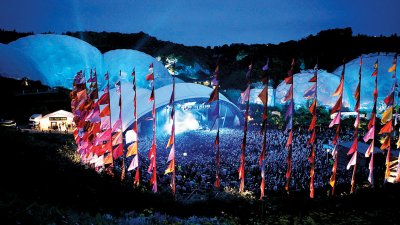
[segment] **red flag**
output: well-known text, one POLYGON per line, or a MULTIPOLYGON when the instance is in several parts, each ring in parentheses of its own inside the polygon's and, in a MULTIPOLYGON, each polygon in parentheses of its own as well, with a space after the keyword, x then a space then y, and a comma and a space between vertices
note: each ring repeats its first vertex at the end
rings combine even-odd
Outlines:
POLYGON ((317 82, 317 76, 314 75, 309 81, 310 82, 317 82))
POLYGON ((287 140, 286 147, 287 149, 292 143, 292 139, 293 133, 292 135, 292 130, 290 130, 289 136, 287 140))
POLYGON ((308 142, 309 145, 313 144, 314 142, 315 144, 316 134, 316 130, 313 130, 312 134, 308 142))
POLYGON ((387 136, 381 140, 381 144, 382 144, 380 148, 382 150, 390 149, 390 136, 387 136))
POLYGON ((313 115, 312 120, 309 126, 308 131, 314 130, 314 129, 316 125, 317 118, 318 117, 314 116, 313 115))
POLYGON ((286 95, 285 94, 285 99, 284 97, 283 102, 285 102, 289 100, 289 99, 293 99, 293 89, 294 88, 290 87, 286 95))
POLYGON ((331 111, 331 115, 338 111, 340 111, 342 106, 342 97, 341 95, 334 106, 331 111))
POLYGON ((146 75, 146 79, 147 81, 154 80, 154 73, 149 73, 151 74, 146 75))
POLYGON ((350 155, 356 152, 357 152, 358 148, 358 140, 356 137, 353 141, 352 145, 349 150, 347 154, 348 155, 350 155))
POLYGON ((392 122, 389 122, 385 124, 381 129, 379 133, 379 134, 390 133, 392 132, 392 122))
POLYGON ((394 92, 391 92, 384 100, 385 104, 388 106, 393 105, 394 99, 394 92))
POLYGON ((315 98, 314 100, 310 106, 309 108, 309 112, 312 114, 315 114, 316 110, 315 112, 316 109, 317 101, 315 98))
POLYGON ((207 103, 211 103, 211 102, 219 100, 219 92, 218 88, 219 89, 217 85, 212 92, 211 92, 209 100, 208 99, 207 103))
POLYGON ((343 75, 340 81, 340 83, 336 90, 332 95, 332 96, 336 96, 341 95, 343 94, 344 82, 344 78, 343 75))
POLYGON ((266 85, 263 90, 262 90, 258 96, 258 98, 262 101, 264 105, 267 104, 267 99, 268 95, 267 97, 268 91, 268 86, 266 85))
POLYGON ((288 76, 290 77, 286 77, 284 80, 286 84, 293 84, 293 76, 288 76))
POLYGON ((97 102, 98 106, 99 105, 109 104, 109 100, 110 96, 109 98, 109 93, 104 93, 97 102))
POLYGON ((115 149, 114 147, 113 154, 113 158, 116 159, 122 156, 123 156, 123 144, 119 144, 115 149))
POLYGON ((368 129, 369 129, 373 126, 374 126, 376 118, 375 114, 376 116, 376 114, 374 111, 371 115, 370 121, 369 121, 368 125, 368 129))
POLYGON ((151 93, 151 94, 148 101, 150 102, 154 100, 154 88, 153 86, 151 93))
POLYGON ((107 106, 103 108, 103 109, 100 113, 100 117, 110 116, 110 107, 108 104, 107 106))

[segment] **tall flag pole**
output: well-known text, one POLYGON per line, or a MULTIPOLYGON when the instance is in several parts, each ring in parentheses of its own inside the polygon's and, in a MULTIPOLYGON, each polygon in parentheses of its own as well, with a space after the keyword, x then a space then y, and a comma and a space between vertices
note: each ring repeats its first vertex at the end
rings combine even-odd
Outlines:
MULTIPOLYGON (((394 77, 396 80, 397 83, 397 78, 396 74, 397 70, 397 62, 398 56, 396 53, 393 60, 393 65, 389 68, 388 72, 393 72, 392 77, 394 77)), ((396 182, 399 183, 400 181, 400 165, 398 162, 397 169, 396 182)), ((397 116, 399 111, 398 104, 396 108, 396 112, 395 121, 396 119, 395 125, 397 125, 397 116)), ((400 135, 399 133, 399 137, 396 146, 398 150, 400 147, 400 135)), ((399 152, 398 161, 399 163, 400 161, 400 154, 399 152)))
POLYGON ((354 193, 355 183, 355 178, 357 165, 358 147, 358 133, 360 121, 360 100, 361 88, 362 68, 363 61, 362 60, 362 55, 360 58, 359 81, 355 92, 354 95, 356 102, 354 109, 354 111, 358 113, 357 114, 356 119, 354 125, 355 129, 354 133, 353 138, 354 139, 352 145, 349 150, 347 154, 348 155, 352 155, 352 156, 347 166, 347 170, 349 170, 351 166, 355 166, 353 168, 351 183, 351 188, 350 193, 354 193))
POLYGON ((307 99, 313 99, 313 100, 309 108, 309 111, 312 115, 312 119, 308 129, 309 133, 310 131, 312 132, 307 144, 312 147, 308 158, 311 167, 310 170, 310 198, 314 198, 314 187, 315 165, 315 149, 316 133, 317 111, 317 105, 318 75, 318 64, 316 64, 314 69, 314 73, 313 77, 308 81, 314 84, 305 92, 304 97, 307 99))
MULTIPOLYGON (((122 104, 121 99, 121 79, 119 79, 119 81, 115 84, 116 88, 116 92, 118 95, 118 100, 119 112, 118 119, 113 125, 111 131, 112 134, 111 143, 113 149, 112 152, 114 161, 118 159, 120 157, 124 155, 123 150, 123 145, 122 124, 122 120, 121 116, 122 116, 121 108, 122 104)), ((121 173, 121 179, 124 173, 124 162, 122 162, 122 166, 123 166, 121 173)))
POLYGON ((332 153, 332 154, 334 158, 334 163, 332 169, 332 174, 330 178, 330 182, 329 182, 332 188, 332 195, 335 195, 335 189, 337 177, 336 178, 337 173, 338 155, 337 149, 339 144, 340 126, 341 118, 342 106, 342 102, 344 86, 345 64, 344 62, 343 64, 343 68, 341 76, 340 82, 336 90, 333 94, 332 96, 339 96, 339 97, 334 107, 332 108, 331 115, 336 114, 329 126, 329 128, 333 127, 334 125, 338 125, 337 126, 334 138, 332 141, 333 146, 334 144, 334 149, 332 153))
POLYGON ((218 126, 217 127, 217 132, 214 144, 214 148, 216 148, 216 179, 214 185, 217 188, 221 187, 220 186, 220 157, 219 128, 219 112, 220 114, 219 105, 219 85, 220 87, 219 78, 219 66, 218 63, 214 72, 214 78, 212 81, 212 85, 215 86, 214 90, 210 93, 210 97, 207 103, 210 103, 216 101, 215 109, 213 115, 215 118, 211 129, 213 129, 214 125, 218 126))
POLYGON ((153 101, 152 111, 153 129, 153 136, 152 145, 149 151, 148 158, 150 160, 150 164, 147 172, 151 174, 150 184, 152 185, 152 190, 153 192, 157 192, 157 186, 156 155, 156 118, 155 97, 155 78, 154 73, 153 62, 149 67, 149 73, 146 77, 146 80, 151 82, 151 85, 152 89, 151 94, 149 98, 149 102, 153 101))
POLYGON ((108 152, 108 154, 104 159, 104 163, 105 165, 109 164, 108 168, 108 172, 113 176, 114 176, 113 170, 114 166, 113 150, 112 141, 113 141, 112 136, 113 129, 112 125, 111 114, 111 105, 110 92, 109 94, 110 87, 109 76, 108 71, 105 75, 105 79, 107 80, 107 85, 105 89, 105 92, 107 92, 107 94, 105 98, 107 98, 107 100, 105 100, 108 104, 102 111, 102 112, 108 109, 109 113, 108 118, 109 126, 107 130, 108 131, 109 131, 108 137, 108 141, 106 145, 104 146, 105 148, 105 152, 108 152))
POLYGON ((289 101, 288 108, 285 117, 286 120, 289 117, 286 128, 285 132, 289 132, 288 141, 287 139, 286 147, 288 150, 287 160, 286 161, 288 166, 287 171, 285 176, 286 180, 285 186, 285 190, 289 193, 290 180, 291 176, 292 166, 292 152, 293 148, 292 144, 293 134, 293 123, 294 101, 294 89, 293 74, 295 62, 294 58, 293 58, 291 63, 291 67, 289 71, 288 72, 288 77, 284 79, 286 84, 290 85, 289 90, 286 95, 283 101, 285 101, 283 102, 289 101))
POLYGON ((134 156, 131 161, 131 163, 129 167, 128 166, 128 171, 129 171, 137 169, 136 170, 134 178, 134 185, 138 186, 140 182, 140 173, 138 147, 138 128, 137 107, 137 97, 136 84, 136 80, 135 67, 132 72, 133 82, 133 86, 134 98, 133 102, 134 110, 134 125, 132 131, 131 131, 135 137, 132 139, 133 143, 128 147, 126 157, 134 156))
POLYGON ((389 177, 390 173, 390 169, 391 147, 391 139, 393 128, 393 110, 395 103, 395 98, 397 82, 396 80, 396 76, 395 72, 392 76, 393 80, 393 85, 391 91, 388 96, 384 99, 384 103, 386 104, 386 110, 382 114, 381 122, 383 126, 378 134, 382 134, 385 136, 380 140, 381 144, 380 150, 387 150, 386 159, 385 182, 389 177))
POLYGON ((369 140, 373 140, 372 141, 365 154, 365 157, 369 157, 371 156, 369 164, 369 173, 368 180, 373 187, 374 182, 373 179, 374 159, 374 148, 376 120, 377 107, 378 89, 378 61, 377 59, 374 65, 374 71, 371 76, 375 76, 375 80, 374 85, 375 86, 373 94, 374 99, 374 103, 373 107, 368 125, 368 130, 367 134, 363 137, 364 142, 368 142, 369 140))
MULTIPOLYGON (((264 81, 265 85, 264 89, 262 90, 258 96, 263 103, 264 105, 264 110, 262 116, 262 122, 261 131, 260 133, 263 137, 262 148, 261 153, 259 159, 259 165, 261 168, 261 177, 260 192, 261 190, 260 196, 260 200, 262 200, 265 194, 265 162, 266 150, 267 146, 266 143, 268 116, 268 94, 269 76, 267 75, 264 81)), ((269 59, 268 57, 267 64, 261 69, 264 71, 268 71, 269 67, 269 59)))
POLYGON ((176 173, 175 166, 175 74, 173 74, 173 80, 172 91, 170 99, 169 106, 172 107, 170 118, 172 120, 171 135, 166 147, 167 148, 171 147, 169 155, 167 160, 167 164, 169 161, 169 164, 166 170, 165 169, 165 174, 172 173, 171 177, 171 181, 170 185, 173 195, 175 195, 176 187, 175 177, 176 173))
POLYGON ((239 191, 242 192, 244 191, 245 171, 245 152, 246 146, 247 128, 248 124, 249 108, 250 92, 251 80, 252 66, 252 62, 249 66, 248 72, 246 73, 246 77, 248 80, 247 89, 243 92, 241 94, 241 98, 242 104, 246 103, 245 119, 244 126, 244 134, 242 142, 241 149, 240 166, 238 170, 240 182, 239 191))

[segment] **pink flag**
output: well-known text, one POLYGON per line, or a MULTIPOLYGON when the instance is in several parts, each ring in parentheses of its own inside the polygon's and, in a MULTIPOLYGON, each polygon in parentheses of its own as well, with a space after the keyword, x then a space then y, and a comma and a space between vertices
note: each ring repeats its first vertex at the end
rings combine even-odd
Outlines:
POLYGON ((350 161, 349 162, 347 166, 347 170, 349 170, 352 165, 353 167, 356 163, 357 159, 357 152, 354 152, 353 156, 352 156, 350 161))
POLYGON ((365 143, 366 142, 371 139, 375 139, 374 138, 375 127, 373 125, 371 128, 364 137, 363 139, 365 143))
POLYGON ((250 92, 250 85, 248 85, 247 89, 243 92, 241 94, 241 104, 245 104, 248 100, 249 102, 250 92))
POLYGON ((352 154, 356 152, 357 152, 358 146, 358 140, 359 139, 355 138, 352 145, 349 150, 347 154, 348 155, 352 154))
POLYGON ((175 153, 175 145, 173 144, 169 154, 167 162, 172 161, 170 160, 174 159, 175 153))
POLYGON ((355 121, 354 126, 356 129, 359 125, 360 121, 360 114, 358 114, 355 121))
POLYGON ((122 125, 122 120, 120 119, 118 119, 115 123, 112 128, 112 132, 116 132, 121 129, 122 125))
POLYGON ((370 170, 368 180, 372 185, 373 181, 373 166, 374 168, 373 163, 374 159, 374 155, 372 154, 369 164, 369 172, 370 170))
POLYGON ((365 153, 365 157, 369 157, 372 152, 373 154, 374 146, 374 139, 369 146, 365 153))
POLYGON ((335 117, 331 122, 329 125, 329 128, 333 127, 333 126, 338 124, 340 123, 341 113, 340 111, 339 113, 337 113, 335 117))
POLYGON ((127 171, 130 171, 136 169, 138 166, 138 155, 136 154, 133 158, 130 164, 130 166, 129 166, 127 171))
POLYGON ((122 143, 122 132, 117 132, 117 133, 113 135, 112 145, 114 146, 122 143))
POLYGON ((111 127, 110 117, 108 116, 106 117, 102 117, 101 120, 101 124, 100 128, 101 130, 110 129, 111 127))

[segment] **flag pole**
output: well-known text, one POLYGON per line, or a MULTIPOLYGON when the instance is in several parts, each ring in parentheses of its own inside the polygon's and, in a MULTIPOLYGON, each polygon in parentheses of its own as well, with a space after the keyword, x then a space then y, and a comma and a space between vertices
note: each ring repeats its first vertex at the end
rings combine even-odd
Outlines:
MULTIPOLYGON (((264 111, 262 115, 262 119, 261 134, 263 136, 262 149, 259 159, 259 165, 261 168, 261 174, 260 195, 260 200, 263 201, 263 198, 265 194, 265 164, 264 166, 265 161, 264 161, 266 153, 266 137, 268 122, 268 94, 269 78, 268 73, 265 78, 265 85, 264 90, 260 93, 258 97, 262 100, 264 100, 264 111), (263 92, 264 92, 265 89, 265 95, 263 92)), ((267 63, 263 68, 264 71, 267 71, 269 68, 269 59, 268 57, 267 63)), ((262 217, 263 215, 263 203, 261 204, 262 208, 262 217)))

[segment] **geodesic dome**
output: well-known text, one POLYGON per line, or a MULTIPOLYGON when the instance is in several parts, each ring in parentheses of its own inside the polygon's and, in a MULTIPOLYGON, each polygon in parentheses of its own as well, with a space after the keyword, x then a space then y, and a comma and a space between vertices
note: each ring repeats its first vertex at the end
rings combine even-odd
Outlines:
POLYGON ((22 52, 34 62, 38 71, 44 75, 44 77, 41 81, 45 84, 53 87, 56 86, 62 86, 68 88, 72 88, 72 81, 77 72, 81 70, 85 70, 87 78, 90 70, 95 67, 97 71, 102 73, 103 57, 99 50, 86 42, 76 38, 64 35, 48 34, 38 34, 21 38, 8 44, 10 46, 16 48, 22 52))
MULTIPOLYGON (((340 82, 340 78, 336 75, 327 72, 323 70, 318 70, 318 91, 317 89, 318 104, 321 106, 325 106, 329 108, 333 107, 336 102, 338 98, 332 96, 340 82)), ((295 74, 293 79, 294 87, 294 102, 296 107, 305 106, 307 107, 311 101, 304 98, 304 92, 310 88, 314 83, 310 83, 309 80, 314 76, 314 70, 306 70, 299 73, 295 74)), ((276 89, 275 104, 276 106, 287 104, 282 101, 289 89, 290 84, 288 86, 283 80, 276 89)), ((354 101, 352 98, 352 93, 346 82, 344 88, 343 101, 343 107, 350 108, 351 110, 354 105, 354 101)))
MULTIPOLYGON (((374 65, 377 59, 378 61, 379 68, 378 75, 378 110, 383 110, 385 106, 384 105, 383 100, 389 93, 392 87, 393 83, 392 73, 389 73, 388 70, 393 64, 394 53, 373 53, 371 54, 362 54, 362 59, 363 57, 362 74, 360 104, 360 108, 370 111, 373 106, 373 99, 374 83, 375 77, 370 76, 374 70, 374 65)), ((359 74, 360 58, 356 58, 346 63, 345 74, 345 80, 351 93, 353 94, 357 86, 359 74)), ((333 73, 337 75, 340 75, 342 71, 342 66, 339 66, 333 73)))

